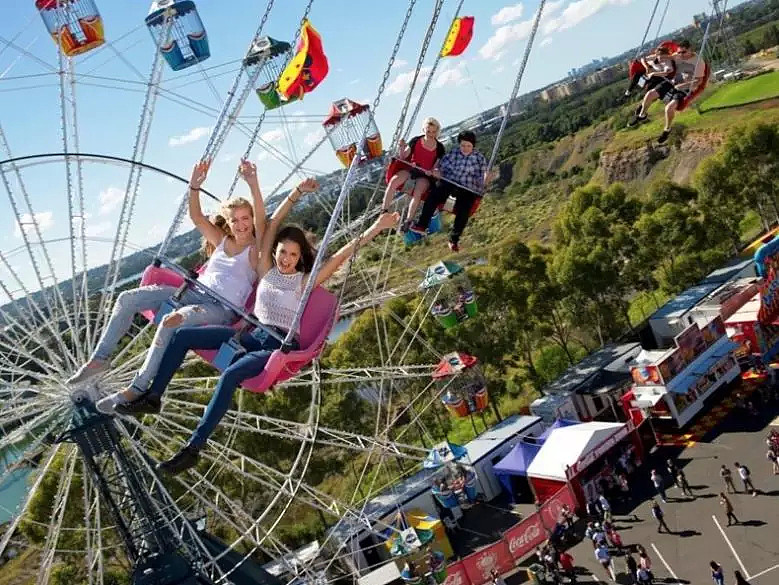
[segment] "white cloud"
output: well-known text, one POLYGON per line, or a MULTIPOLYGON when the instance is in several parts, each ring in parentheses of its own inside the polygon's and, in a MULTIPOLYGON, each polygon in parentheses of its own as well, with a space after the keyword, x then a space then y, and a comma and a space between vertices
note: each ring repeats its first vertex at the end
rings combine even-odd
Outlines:
POLYGON ((407 61, 403 59, 396 59, 393 63, 391 70, 393 70, 400 69, 408 65, 408 61, 407 61))
POLYGON ((119 188, 113 187, 109 187, 99 193, 100 208, 99 213, 101 215, 106 215, 112 211, 121 203, 125 196, 125 192, 119 188))
POLYGON ((494 75, 495 73, 495 75, 503 73, 505 70, 505 66, 503 65, 501 65, 492 70, 494 75))
POLYGON ((95 223, 87 222, 85 230, 87 237, 95 237, 101 235, 110 231, 113 227, 113 223, 109 221, 104 221, 95 223))
POLYGON ((261 134, 261 139, 267 142, 275 142, 281 140, 284 136, 283 130, 279 129, 274 129, 261 134))
POLYGON ((208 135, 211 131, 211 127, 195 127, 185 134, 180 136, 174 136, 169 139, 169 147, 175 147, 180 146, 195 142, 208 135))
MULTIPOLYGON (((386 93, 390 95, 405 93, 411 86, 415 73, 413 70, 405 73, 398 74, 392 82, 386 87, 386 93)), ((427 66, 422 68, 420 71, 417 83, 421 83, 425 81, 431 72, 431 67, 427 66)))
POLYGON ((259 162, 267 160, 271 157, 270 151, 266 150, 261 150, 257 157, 257 161, 259 162))
POLYGON ((542 30, 544 34, 548 34, 552 32, 565 30, 573 27, 579 24, 583 21, 593 16, 605 8, 612 5, 626 5, 632 2, 632 0, 578 0, 568 4, 564 10, 557 17, 546 19, 542 26, 542 30))
POLYGON ((540 47, 544 47, 547 46, 552 43, 552 39, 551 37, 547 37, 543 39, 542 40, 539 45, 540 47))
POLYGON ((491 17, 491 22, 493 26, 499 26, 507 24, 519 19, 523 14, 524 10, 524 6, 521 2, 517 4, 505 6, 491 17))
MULTIPOLYGON (((20 221, 16 223, 14 231, 14 237, 21 238, 23 228, 25 234, 31 233, 34 229, 32 222, 33 216, 26 213, 20 215, 20 221)), ((42 233, 50 229, 54 224, 52 211, 34 213, 35 221, 37 222, 40 232, 42 233)))
POLYGON ((441 88, 450 85, 458 86, 464 84, 469 79, 465 73, 465 63, 461 62, 455 67, 442 70, 436 76, 432 85, 435 88, 441 88))
POLYGON ((322 128, 318 128, 308 133, 307 133, 303 139, 303 141, 307 146, 312 147, 316 145, 320 141, 324 135, 324 131, 322 128))
POLYGON ((349 85, 355 85, 360 82, 360 80, 359 78, 355 78, 349 82, 349 85))
MULTIPOLYGON (((496 29, 493 34, 479 50, 482 59, 499 61, 506 53, 508 48, 515 43, 527 39, 531 32, 535 15, 528 19, 512 24, 507 24, 496 29)), ((544 27, 547 23, 555 20, 563 4, 563 0, 555 0, 546 4, 541 21, 541 26, 545 34, 550 34, 544 27)), ((633 0, 579 0, 583 2, 628 2, 633 0)))

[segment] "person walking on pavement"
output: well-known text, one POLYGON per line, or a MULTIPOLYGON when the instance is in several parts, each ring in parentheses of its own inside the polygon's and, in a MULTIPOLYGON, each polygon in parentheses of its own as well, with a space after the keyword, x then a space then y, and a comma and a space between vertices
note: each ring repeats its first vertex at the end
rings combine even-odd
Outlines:
POLYGON ((750 585, 750 584, 743 576, 739 570, 735 570, 734 572, 735 580, 734 585, 750 585))
POLYGON ((600 493, 598 500, 601 509, 603 514, 603 518, 604 522, 611 522, 612 516, 611 508, 610 504, 604 495, 600 493))
POLYGON ((736 489, 733 481, 732 474, 731 470, 724 464, 722 464, 720 474, 725 484, 728 493, 737 493, 738 490, 736 489))
POLYGON ((663 503, 667 503, 666 497, 666 493, 664 483, 664 478, 658 473, 656 469, 651 470, 650 478, 655 488, 663 503))
POLYGON ((569 583, 574 584, 576 583, 576 574, 574 562, 574 558, 568 551, 563 551, 559 556, 558 561, 563 574, 569 579, 569 583))
POLYGON ((658 533, 660 533, 663 528, 669 533, 673 533, 667 525, 664 519, 664 512, 660 507, 656 500, 652 500, 650 505, 652 515, 657 522, 658 526, 658 533))
POLYGON ((722 568, 719 564, 712 560, 710 563, 711 571, 712 575, 712 579, 716 585, 725 585, 724 572, 722 568))
POLYGON ((676 481, 677 485, 681 490, 682 494, 694 499, 695 497, 689 484, 686 478, 686 476, 683 470, 679 469, 677 472, 676 481))
POLYGON ((678 483, 677 478, 679 470, 676 465, 672 459, 668 459, 666 463, 668 473, 676 487, 682 487, 678 483))
POLYGON ((595 556, 598 561, 603 567, 612 581, 616 581, 615 575, 613 569, 611 565, 611 558, 608 547, 603 543, 595 549, 595 556))
POLYGON ((773 449, 769 448, 766 454, 767 458, 771 464, 772 472, 775 475, 779 474, 779 459, 773 449))
POLYGON ((720 505, 722 505, 726 513, 727 519, 727 525, 730 526, 734 523, 736 524, 740 524, 734 513, 734 509, 732 504, 727 496, 722 492, 720 492, 720 505))
POLYGON ((749 469, 744 465, 742 465, 736 462, 734 464, 738 471, 740 477, 743 483, 745 491, 752 494, 753 498, 757 496, 757 491, 754 486, 751 480, 751 473, 749 469))
POLYGON ((652 585, 652 576, 651 572, 646 569, 642 567, 639 567, 636 572, 635 576, 636 578, 636 582, 640 585, 652 585))

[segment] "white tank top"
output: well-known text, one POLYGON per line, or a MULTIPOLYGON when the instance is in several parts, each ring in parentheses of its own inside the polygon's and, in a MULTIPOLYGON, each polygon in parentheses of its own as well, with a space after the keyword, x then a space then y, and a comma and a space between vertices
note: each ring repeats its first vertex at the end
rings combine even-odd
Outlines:
POLYGON ((292 327, 295 315, 302 296, 304 273, 300 272, 287 275, 280 272, 274 265, 260 281, 257 291, 254 312, 261 323, 289 331, 292 327))
POLYGON ((198 281, 238 307, 243 307, 256 279, 256 271, 252 268, 249 256, 252 246, 247 246, 241 253, 229 257, 224 250, 225 236, 211 255, 204 271, 199 277, 198 281))

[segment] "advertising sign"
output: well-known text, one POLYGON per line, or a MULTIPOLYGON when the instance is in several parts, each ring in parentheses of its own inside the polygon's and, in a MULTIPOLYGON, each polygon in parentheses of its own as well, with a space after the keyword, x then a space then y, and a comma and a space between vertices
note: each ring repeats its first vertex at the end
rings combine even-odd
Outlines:
POLYGON ((566 476, 569 480, 577 475, 598 459, 615 445, 627 436, 635 428, 631 419, 623 425, 625 426, 618 429, 608 438, 584 455, 577 461, 566 469, 566 476))
POLYGON ((642 366, 635 366, 631 367, 631 375, 635 384, 640 385, 664 385, 663 379, 658 367, 654 365, 646 365, 642 366))
POLYGON ((678 335, 675 338, 675 342, 681 355, 682 361, 687 364, 693 361, 706 347, 702 334, 697 324, 693 323, 678 335))
POLYGON ((502 539, 480 551, 466 557, 462 561, 463 566, 472 585, 483 585, 491 580, 491 570, 496 570, 501 574, 513 569, 514 561, 509 551, 509 548, 505 540, 502 539))
POLYGON ((772 323, 779 315, 779 240, 774 239, 761 247, 755 254, 755 260, 759 274, 763 277, 760 293, 760 308, 758 312, 758 322, 767 324, 772 323))
POLYGON ((447 577, 442 585, 471 585, 471 584, 464 566, 462 562, 458 561, 459 562, 452 563, 447 566, 447 577))
POLYGON ((723 319, 719 316, 717 316, 704 327, 701 332, 705 343, 706 347, 713 345, 717 340, 726 334, 726 328, 723 319))

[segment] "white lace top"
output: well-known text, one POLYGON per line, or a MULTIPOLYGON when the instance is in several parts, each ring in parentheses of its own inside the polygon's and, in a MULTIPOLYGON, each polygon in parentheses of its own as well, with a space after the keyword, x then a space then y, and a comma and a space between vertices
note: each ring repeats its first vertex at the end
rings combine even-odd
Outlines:
POLYGON ((260 281, 257 292, 254 312, 261 323, 289 331, 292 327, 294 319, 302 294, 305 274, 301 272, 287 275, 280 272, 274 265, 260 281))
POLYGON ((198 279, 198 281, 238 307, 243 307, 256 279, 256 272, 251 265, 249 254, 252 247, 248 245, 241 253, 229 257, 224 250, 225 236, 216 248, 210 257, 205 269, 198 279))

